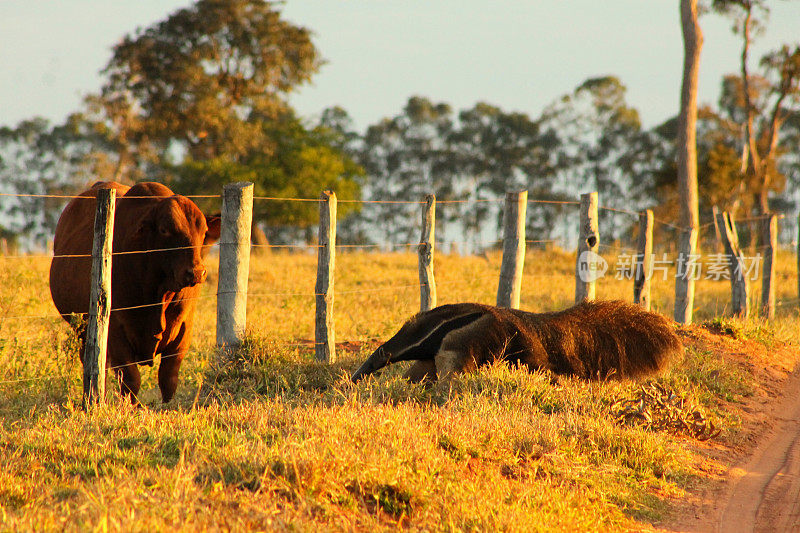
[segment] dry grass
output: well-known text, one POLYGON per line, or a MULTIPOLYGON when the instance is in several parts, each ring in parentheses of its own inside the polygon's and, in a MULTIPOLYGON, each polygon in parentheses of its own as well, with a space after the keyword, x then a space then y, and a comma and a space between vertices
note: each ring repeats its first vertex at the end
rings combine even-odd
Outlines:
MULTIPOLYGON (((498 366, 454 381, 451 386, 412 386, 399 377, 400 368, 353 386, 345 377, 380 340, 391 334, 419 306, 415 255, 343 253, 337 257, 335 319, 340 362, 330 366, 315 363, 308 342, 313 338, 315 255, 279 253, 255 257, 251 264, 248 342, 237 359, 221 367, 214 350, 215 275, 204 288, 193 349, 183 368, 177 399, 161 407, 153 370, 144 369, 143 409, 131 409, 110 392, 108 406, 87 413, 80 410, 80 366, 67 327, 56 319, 14 318, 54 314, 46 283, 46 259, 0 259, 0 367, 0 530, 85 530, 97 527, 118 530, 214 529, 455 530, 621 530, 646 528, 699 477, 697 452, 683 436, 616 423, 610 415, 614 401, 633 395, 637 383, 587 383, 498 366)), ((737 419, 727 406, 752 392, 754 376, 746 369, 707 351, 692 349, 659 382, 684 395, 723 428, 722 439, 736 439, 737 419)), ((574 253, 529 252, 521 307, 533 310, 552 310, 570 305, 574 292, 574 253)), ((440 303, 463 301, 494 302, 500 256, 486 258, 439 256, 435 265, 440 303)), ((793 337, 798 324, 796 306, 782 305, 774 325, 717 321, 762 344, 780 344, 793 337)), ((710 319, 725 310, 730 284, 701 280, 696 301, 698 319, 710 319)), ((787 253, 779 258, 778 300, 789 303, 797 297, 794 257, 787 253)), ((631 281, 601 280, 598 297, 630 299, 631 281)), ((653 290, 654 308, 671 315, 672 283, 657 280, 653 290)), ((797 362, 783 352, 786 368, 797 362)))

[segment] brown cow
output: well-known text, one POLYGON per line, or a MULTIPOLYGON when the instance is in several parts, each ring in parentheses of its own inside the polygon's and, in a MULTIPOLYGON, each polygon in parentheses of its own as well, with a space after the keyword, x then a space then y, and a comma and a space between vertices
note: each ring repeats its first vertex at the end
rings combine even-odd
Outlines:
POLYGON ((207 273, 202 260, 208 246, 219 239, 220 217, 208 217, 190 200, 157 183, 141 183, 131 187, 113 182, 98 182, 80 195, 91 199, 73 199, 66 207, 57 224, 54 241, 54 256, 50 271, 51 295, 58 310, 67 321, 71 313, 86 314, 89 306, 91 257, 57 257, 64 255, 90 255, 92 250, 93 228, 97 191, 102 188, 114 188, 117 192, 113 241, 112 282, 112 310, 109 323, 107 366, 114 370, 121 382, 121 393, 131 395, 131 400, 136 404, 141 381, 138 365, 153 365, 155 355, 161 354, 158 381, 163 401, 168 402, 176 391, 179 368, 190 341, 196 298, 207 273), (146 250, 158 250, 145 253, 119 254, 146 250))

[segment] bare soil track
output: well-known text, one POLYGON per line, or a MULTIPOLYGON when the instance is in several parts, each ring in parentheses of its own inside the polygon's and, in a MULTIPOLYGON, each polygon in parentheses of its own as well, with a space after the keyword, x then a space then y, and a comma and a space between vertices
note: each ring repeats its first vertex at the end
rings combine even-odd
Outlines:
POLYGON ((798 348, 785 346, 767 348, 755 342, 727 339, 691 328, 686 334, 694 344, 700 343, 738 364, 749 367, 757 376, 759 384, 755 393, 740 406, 743 423, 743 437, 740 442, 718 445, 710 444, 700 451, 708 460, 709 482, 696 494, 681 505, 673 519, 660 527, 668 531, 717 532, 771 532, 800 531, 800 367, 793 370, 774 363, 781 360, 781 352, 798 348))
POLYGON ((796 370, 788 378, 782 397, 773 407, 769 431, 765 432, 746 462, 733 470, 729 489, 718 514, 717 531, 724 532, 759 531, 800 531, 800 373, 796 370))

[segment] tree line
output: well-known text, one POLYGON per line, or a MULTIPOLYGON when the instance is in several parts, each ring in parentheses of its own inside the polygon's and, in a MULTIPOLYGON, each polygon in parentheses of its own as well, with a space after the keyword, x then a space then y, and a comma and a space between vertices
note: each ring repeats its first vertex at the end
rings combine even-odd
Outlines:
MULTIPOLYGON (((357 132, 345 108, 331 107, 312 120, 298 116, 287 101, 291 91, 312 79, 323 63, 309 30, 281 18, 280 4, 258 0, 200 0, 153 25, 126 36, 116 45, 104 71, 103 86, 61 125, 37 117, 0 130, 0 193, 53 195, 72 194, 89 182, 111 179, 129 184, 143 179, 161 181, 184 194, 218 194, 224 182, 252 181, 257 196, 309 198, 330 187, 343 200, 418 200, 431 191, 441 200, 458 200, 439 209, 440 234, 452 240, 466 240, 477 250, 497 237, 501 219, 499 199, 509 190, 528 189, 531 198, 560 202, 575 200, 581 191, 598 190, 605 206, 631 211, 654 207, 658 218, 677 221, 679 209, 676 160, 677 116, 649 129, 642 128, 638 111, 626 102, 624 83, 613 75, 589 78, 534 116, 483 102, 458 111, 447 103, 413 95, 399 112, 357 132)), ((712 206, 743 216, 793 210, 800 185, 800 48, 786 46, 765 55, 754 70, 748 60, 751 43, 767 19, 766 3, 749 0, 713 1, 707 8, 731 17, 742 40, 741 71, 722 78, 719 102, 699 109, 697 125, 697 158, 701 224, 710 221, 712 206)), ((417 238, 418 207, 400 203, 342 203, 339 238, 350 243, 411 242, 417 238)), ((0 196, 0 236, 29 244, 49 241, 63 201, 59 199, 0 196)), ((256 202, 255 220, 275 242, 312 240, 317 211, 314 203, 256 202)), ((569 239, 574 225, 570 204, 550 203, 530 205, 528 229, 538 239, 569 239)), ((629 237, 634 218, 617 212, 602 211, 604 235, 613 239, 629 237)))

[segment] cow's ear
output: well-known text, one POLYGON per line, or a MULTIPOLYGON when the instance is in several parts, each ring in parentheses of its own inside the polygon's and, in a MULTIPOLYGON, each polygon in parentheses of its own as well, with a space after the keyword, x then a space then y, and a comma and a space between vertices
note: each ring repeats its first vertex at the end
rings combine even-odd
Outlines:
POLYGON ((219 214, 213 215, 205 215, 208 229, 205 235, 204 241, 204 245, 210 245, 219 240, 221 231, 221 218, 219 214))

